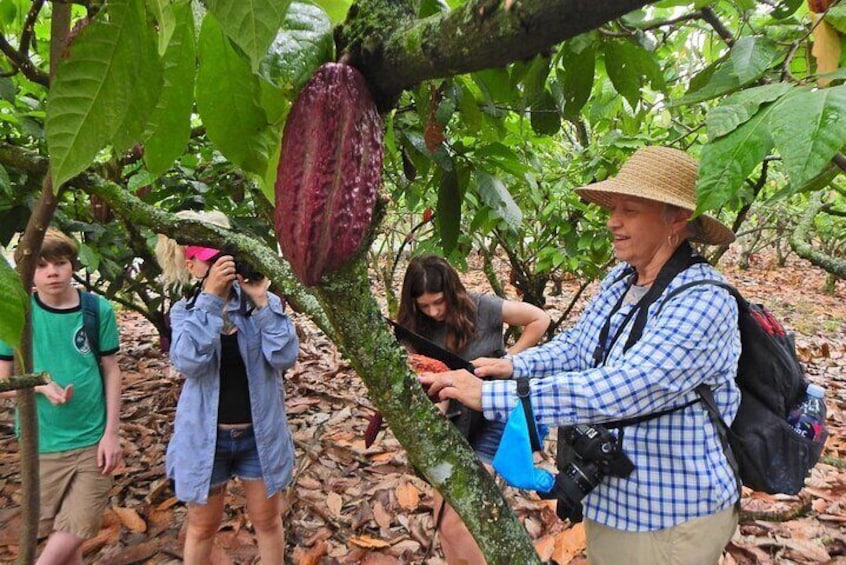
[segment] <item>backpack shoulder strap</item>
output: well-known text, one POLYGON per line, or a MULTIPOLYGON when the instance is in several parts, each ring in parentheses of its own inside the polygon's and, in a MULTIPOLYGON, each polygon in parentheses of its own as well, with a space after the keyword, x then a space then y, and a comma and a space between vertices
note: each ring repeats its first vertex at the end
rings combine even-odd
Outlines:
POLYGON ((674 297, 695 286, 708 285, 718 286, 728 291, 736 300, 739 309, 748 309, 748 302, 740 294, 734 286, 716 279, 704 279, 693 281, 686 283, 671 291, 662 301, 656 313, 656 316, 668 301, 674 297))
POLYGON ((99 361, 101 351, 99 345, 99 305, 97 296, 90 292, 82 291, 80 293, 81 308, 83 315, 83 327, 90 346, 93 352, 99 361))
POLYGON ((628 350, 639 340, 646 325, 649 306, 656 301, 677 275, 691 266, 702 263, 707 263, 706 259, 698 254, 694 256, 692 248, 686 240, 675 251, 669 260, 661 269, 656 279, 650 287, 646 294, 638 303, 636 307, 637 311, 632 328, 623 349, 628 350))

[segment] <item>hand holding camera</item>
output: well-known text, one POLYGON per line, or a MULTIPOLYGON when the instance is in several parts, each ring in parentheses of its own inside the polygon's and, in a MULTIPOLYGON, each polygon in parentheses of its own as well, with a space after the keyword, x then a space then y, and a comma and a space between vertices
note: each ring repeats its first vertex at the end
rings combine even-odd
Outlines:
POLYGON ((237 275, 235 261, 231 255, 219 254, 209 260, 210 266, 203 284, 203 290, 208 293, 217 295, 225 299, 228 295, 232 282, 235 280, 237 275))

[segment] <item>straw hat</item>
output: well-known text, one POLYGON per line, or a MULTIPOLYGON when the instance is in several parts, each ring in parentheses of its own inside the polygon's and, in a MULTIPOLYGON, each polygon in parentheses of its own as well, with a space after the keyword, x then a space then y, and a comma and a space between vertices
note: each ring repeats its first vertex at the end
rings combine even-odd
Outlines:
MULTIPOLYGON (((607 209, 611 207, 613 194, 628 195, 674 205, 684 209, 693 211, 696 207, 695 189, 697 180, 698 162, 681 150, 665 147, 644 147, 636 151, 622 166, 616 177, 576 189, 577 193, 587 200, 607 209)), ((696 235, 689 237, 691 241, 717 245, 727 244, 735 241, 735 235, 729 228, 710 216, 701 214, 695 221, 699 224, 696 235)))

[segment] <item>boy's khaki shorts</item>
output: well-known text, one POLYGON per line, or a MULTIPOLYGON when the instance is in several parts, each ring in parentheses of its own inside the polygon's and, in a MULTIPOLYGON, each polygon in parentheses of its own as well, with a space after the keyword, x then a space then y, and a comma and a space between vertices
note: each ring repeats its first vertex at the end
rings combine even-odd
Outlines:
POLYGON ((112 477, 102 475, 97 465, 97 457, 98 445, 61 452, 39 455, 40 499, 41 507, 38 538, 46 537, 53 531, 66 532, 82 538, 91 538, 99 532, 112 483, 112 477))

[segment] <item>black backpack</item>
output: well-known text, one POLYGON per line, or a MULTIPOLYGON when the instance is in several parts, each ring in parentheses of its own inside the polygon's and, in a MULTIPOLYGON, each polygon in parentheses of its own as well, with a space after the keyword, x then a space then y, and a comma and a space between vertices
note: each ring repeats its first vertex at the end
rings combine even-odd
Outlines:
POLYGON ((83 315, 83 328, 92 351, 99 362, 101 355, 99 344, 99 310, 98 299, 96 295, 85 291, 80 291, 80 298, 81 308, 83 315))
POLYGON ((820 457, 825 439, 814 441, 796 433, 786 419, 789 411, 804 399, 808 384, 797 358, 793 339, 763 305, 750 303, 732 286, 717 280, 701 280, 685 284, 669 293, 660 306, 658 312, 668 300, 692 287, 707 284, 719 286, 729 291, 734 297, 738 306, 738 321, 742 350, 738 365, 736 383, 741 392, 741 403, 731 427, 726 426, 717 409, 712 392, 705 384, 695 389, 716 425, 728 458, 743 484, 755 490, 770 493, 796 494, 803 488, 805 478, 820 457))

